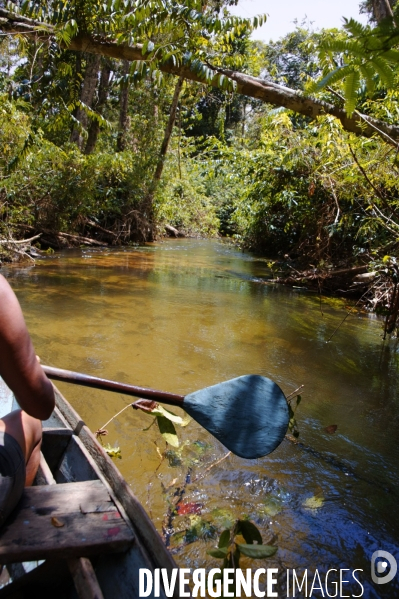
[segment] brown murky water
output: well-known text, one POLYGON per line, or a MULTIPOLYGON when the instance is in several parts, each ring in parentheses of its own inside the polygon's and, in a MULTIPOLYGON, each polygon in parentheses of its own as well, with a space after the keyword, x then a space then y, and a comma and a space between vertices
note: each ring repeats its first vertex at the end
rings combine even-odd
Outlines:
MULTIPOLYGON (((245 567, 277 566, 280 571, 280 592, 285 596, 285 568, 307 568, 324 572, 330 568, 363 569, 364 597, 399 597, 399 583, 375 586, 370 581, 370 556, 377 548, 389 551, 399 559, 399 526, 398 497, 399 454, 398 447, 399 399, 397 390, 398 348, 396 341, 382 342, 380 321, 363 315, 350 317, 329 344, 326 340, 345 315, 343 301, 323 299, 322 316, 318 297, 310 292, 266 285, 262 281, 268 274, 267 261, 214 241, 178 240, 137 248, 109 251, 83 250, 63 253, 23 269, 3 269, 19 297, 39 356, 46 364, 182 394, 244 374, 262 374, 275 380, 287 394, 304 383, 303 399, 297 413, 301 444, 296 446, 286 441, 268 458, 248 461, 232 456, 211 467, 227 451, 194 422, 179 431, 180 449, 169 449, 163 462, 159 460, 166 447, 155 426, 144 432, 152 418, 129 409, 109 425, 106 442, 121 447, 122 457, 117 464, 159 528, 172 526, 167 536, 178 563, 190 567, 216 567, 220 564, 205 552, 215 544, 217 533, 240 517, 250 517, 259 526, 265 542, 277 543, 279 550, 273 560, 243 563, 245 567), (184 488, 184 512, 167 521, 168 503, 178 487, 184 488), (322 429, 337 423, 337 432, 331 436, 322 429)), ((122 395, 58 385, 91 428, 95 430, 130 402, 122 395)), ((347 583, 346 590, 359 595, 359 585, 347 583)))

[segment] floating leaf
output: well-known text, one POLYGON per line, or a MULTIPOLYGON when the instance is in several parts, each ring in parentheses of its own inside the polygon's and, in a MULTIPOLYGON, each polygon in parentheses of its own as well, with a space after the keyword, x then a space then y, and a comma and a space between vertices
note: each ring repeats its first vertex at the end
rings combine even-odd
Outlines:
POLYGON ((184 539, 187 544, 197 541, 199 539, 204 539, 214 538, 217 532, 215 526, 209 522, 201 518, 197 515, 190 515, 189 517, 193 525, 186 531, 184 539))
MULTIPOLYGON (((272 496, 274 495, 270 495, 264 500, 264 504, 259 511, 263 514, 273 517, 277 515, 281 511, 282 507, 282 500, 278 497, 272 496)), ((294 439, 295 443, 297 441, 294 439)))
POLYGON ((217 508, 211 511, 211 515, 212 517, 220 527, 227 528, 233 527, 235 519, 232 513, 225 509, 217 508))
POLYGON ((114 458, 122 459, 121 451, 120 447, 113 447, 109 444, 108 443, 105 447, 104 445, 104 450, 107 454, 109 457, 114 458))
POLYGON ((204 504, 200 503, 190 502, 188 503, 183 503, 178 505, 176 509, 178 515, 199 514, 201 514, 201 510, 204 504))
POLYGON ((202 441, 197 440, 191 443, 190 444, 190 448, 194 450, 197 455, 201 456, 214 447, 210 444, 202 441))
POLYGON ((161 434, 167 443, 174 447, 179 447, 179 442, 173 422, 169 419, 163 416, 156 416, 159 429, 161 434))
POLYGON ((336 431, 338 427, 338 425, 330 425, 326 427, 325 426, 324 431, 329 434, 334 434, 336 431))
POLYGON ((314 496, 307 498, 302 504, 304 508, 309 509, 315 510, 321 508, 324 504, 324 497, 322 496, 314 496))
POLYGON ((192 418, 187 414, 182 418, 182 420, 180 424, 181 427, 185 427, 191 422, 192 418))
POLYGON ((270 557, 274 555, 277 551, 277 547, 266 545, 244 544, 237 544, 240 551, 243 555, 256 559, 270 557))

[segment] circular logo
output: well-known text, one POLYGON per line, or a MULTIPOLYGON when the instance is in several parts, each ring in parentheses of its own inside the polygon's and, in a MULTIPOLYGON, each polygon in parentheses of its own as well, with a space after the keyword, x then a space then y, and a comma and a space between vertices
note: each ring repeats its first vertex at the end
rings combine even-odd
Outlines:
POLYGON ((371 576, 374 583, 379 584, 385 584, 393 580, 397 572, 397 564, 396 560, 393 555, 388 552, 381 550, 377 550, 379 551, 374 552, 371 559, 371 576))

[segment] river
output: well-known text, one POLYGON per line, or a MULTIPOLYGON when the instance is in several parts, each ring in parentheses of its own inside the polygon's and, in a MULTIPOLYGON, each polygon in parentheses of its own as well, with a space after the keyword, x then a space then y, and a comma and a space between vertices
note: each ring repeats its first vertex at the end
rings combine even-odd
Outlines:
MULTIPOLYGON (((303 384, 302 399, 296 413, 300 435, 298 445, 286 439, 272 455, 252 461, 226 455, 226 449, 194 422, 178 430, 180 448, 166 448, 156 426, 144 431, 152 422, 151 416, 128 409, 107 426, 109 434, 102 441, 120 447, 122 458, 116 463, 160 530, 171 525, 167 538, 178 564, 187 567, 220 567, 220 562, 205 553, 217 543, 217 534, 240 518, 248 517, 259 526, 264 542, 278 545, 277 555, 267 560, 243 561, 243 567, 275 567, 279 569, 279 592, 287 596, 285 569, 326 573, 328 569, 348 569, 349 582, 344 584, 344 596, 359 595, 362 589, 350 576, 352 570, 362 569, 360 576, 366 598, 399 597, 399 578, 384 586, 371 583, 369 558, 376 549, 388 551, 399 560, 399 447, 398 343, 394 340, 382 341, 381 320, 360 313, 350 316, 327 344, 328 338, 346 314, 343 300, 324 298, 300 288, 296 290, 264 283, 269 274, 268 261, 217 241, 173 240, 137 248, 101 250, 85 249, 62 252, 22 268, 3 268, 21 303, 37 351, 43 363, 116 380, 183 394, 245 374, 254 373, 273 378, 287 395, 303 384), (179 489, 184 495, 180 513, 167 521, 168 506, 179 489), (324 430, 331 425, 338 425, 334 434, 324 430)), ((130 401, 126 396, 59 384, 60 388, 93 431, 102 426, 130 401)), ((315 590, 312 597, 329 596, 315 590)))

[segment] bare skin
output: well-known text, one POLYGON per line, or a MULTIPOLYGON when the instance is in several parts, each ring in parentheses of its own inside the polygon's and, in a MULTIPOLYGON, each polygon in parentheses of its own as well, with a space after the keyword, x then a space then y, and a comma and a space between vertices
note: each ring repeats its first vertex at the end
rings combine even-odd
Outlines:
POLYGON ((29 486, 33 483, 40 461, 40 452, 42 436, 42 430, 41 421, 30 416, 25 412, 21 410, 16 410, 0 419, 0 431, 8 433, 16 439, 21 447, 25 457, 26 469, 26 475, 25 486, 29 486))
POLYGON ((5 431, 17 440, 24 454, 26 463, 26 485, 32 484, 40 461, 40 449, 42 432, 41 421, 46 419, 51 415, 55 404, 54 391, 51 383, 44 373, 37 359, 17 298, 4 277, 0 274, 0 374, 6 383, 14 393, 17 400, 22 409, 12 412, 0 420, 0 431, 5 431))

